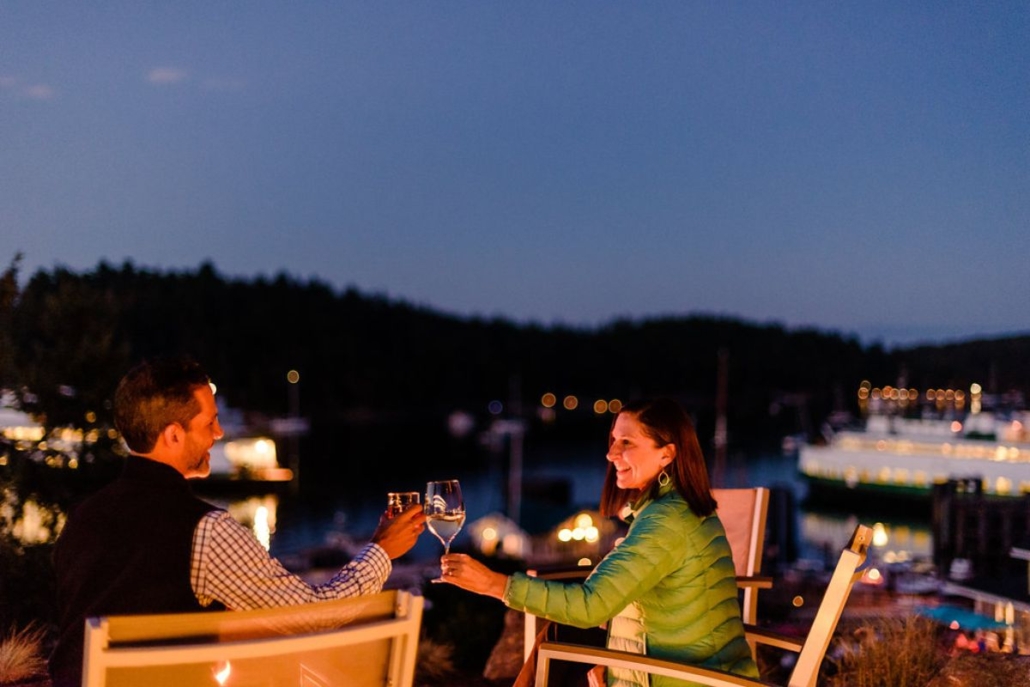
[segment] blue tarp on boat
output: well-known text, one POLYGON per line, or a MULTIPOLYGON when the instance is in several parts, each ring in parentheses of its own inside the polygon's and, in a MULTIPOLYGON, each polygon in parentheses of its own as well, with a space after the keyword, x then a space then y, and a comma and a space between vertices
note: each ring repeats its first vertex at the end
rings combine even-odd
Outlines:
POLYGON ((968 609, 948 604, 943 604, 935 607, 919 607, 915 609, 918 614, 949 626, 954 622, 958 624, 959 629, 968 630, 989 630, 1005 628, 1006 623, 972 611, 968 609))

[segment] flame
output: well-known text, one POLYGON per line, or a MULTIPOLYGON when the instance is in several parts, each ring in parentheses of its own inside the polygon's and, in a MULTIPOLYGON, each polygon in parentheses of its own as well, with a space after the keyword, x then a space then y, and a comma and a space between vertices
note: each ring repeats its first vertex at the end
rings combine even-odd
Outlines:
POLYGON ((230 676, 231 672, 231 662, 226 661, 223 668, 217 671, 214 676, 219 685, 225 685, 230 676))

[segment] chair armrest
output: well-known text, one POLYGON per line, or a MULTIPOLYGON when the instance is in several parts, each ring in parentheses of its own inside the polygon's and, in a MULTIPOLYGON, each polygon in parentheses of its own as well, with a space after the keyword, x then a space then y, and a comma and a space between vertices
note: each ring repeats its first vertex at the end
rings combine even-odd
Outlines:
POLYGON ((531 569, 526 571, 526 574, 532 577, 537 577, 541 579, 567 581, 585 580, 593 569, 593 567, 574 565, 568 565, 564 566, 554 566, 543 569, 531 569))
POLYGON ((748 641, 788 650, 796 652, 800 652, 804 640, 768 630, 751 625, 745 623, 745 631, 748 641))
POLYGON ((771 589, 773 586, 773 578, 765 576, 738 576, 735 578, 738 587, 742 588, 746 587, 756 589, 771 589))
POLYGON ((586 664, 645 671, 651 674, 684 680, 712 687, 767 687, 770 683, 721 671, 703 668, 633 653, 564 643, 545 642, 540 645, 537 662, 536 687, 547 687, 547 676, 551 659, 586 664))

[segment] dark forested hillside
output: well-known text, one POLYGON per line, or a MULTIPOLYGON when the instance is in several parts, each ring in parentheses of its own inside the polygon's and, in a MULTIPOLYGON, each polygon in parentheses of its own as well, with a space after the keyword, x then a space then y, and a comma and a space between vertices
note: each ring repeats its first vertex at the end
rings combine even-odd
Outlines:
POLYGON ((737 436, 770 436, 815 427, 832 409, 851 409, 860 380, 895 384, 901 375, 909 385, 941 386, 979 381, 987 390, 1030 389, 1030 337, 887 352, 832 333, 753 324, 729 318, 696 317, 620 320, 598 329, 519 325, 499 319, 458 318, 351 290, 337 292, 323 283, 282 276, 248 281, 222 278, 210 263, 188 272, 160 272, 101 263, 93 272, 77 273, 62 269, 36 273, 14 297, 5 289, 2 387, 32 392, 24 398, 27 409, 45 413, 50 424, 77 424, 88 409, 104 415, 116 379, 135 361, 154 354, 189 353, 205 363, 230 405, 275 416, 288 412, 287 370, 301 372, 301 413, 320 421, 346 422, 361 418, 441 417, 456 409, 482 413, 489 401, 520 399, 524 407, 534 407, 543 392, 579 395, 587 408, 593 400, 667 394, 684 399, 704 424, 713 417, 720 353, 727 362, 728 415, 737 436))

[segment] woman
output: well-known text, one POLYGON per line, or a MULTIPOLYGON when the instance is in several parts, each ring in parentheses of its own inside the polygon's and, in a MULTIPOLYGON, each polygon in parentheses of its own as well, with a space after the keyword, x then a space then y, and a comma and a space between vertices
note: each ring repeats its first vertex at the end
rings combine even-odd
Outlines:
MULTIPOLYGON (((443 580, 465 589, 498 598, 511 608, 577 627, 594 627, 608 621, 608 647, 755 677, 759 675, 746 641, 737 596, 734 567, 722 523, 717 519, 706 468, 692 423, 676 401, 660 399, 627 404, 617 416, 610 431, 607 472, 601 500, 601 513, 606 516, 618 515, 630 523, 627 535, 596 567, 583 584, 548 581, 517 573, 511 577, 494 572, 465 555, 451 554, 442 558, 443 580)), ((648 685, 646 674, 609 669, 608 685, 648 685)), ((652 687, 678 687, 689 683, 652 675, 652 687)))

